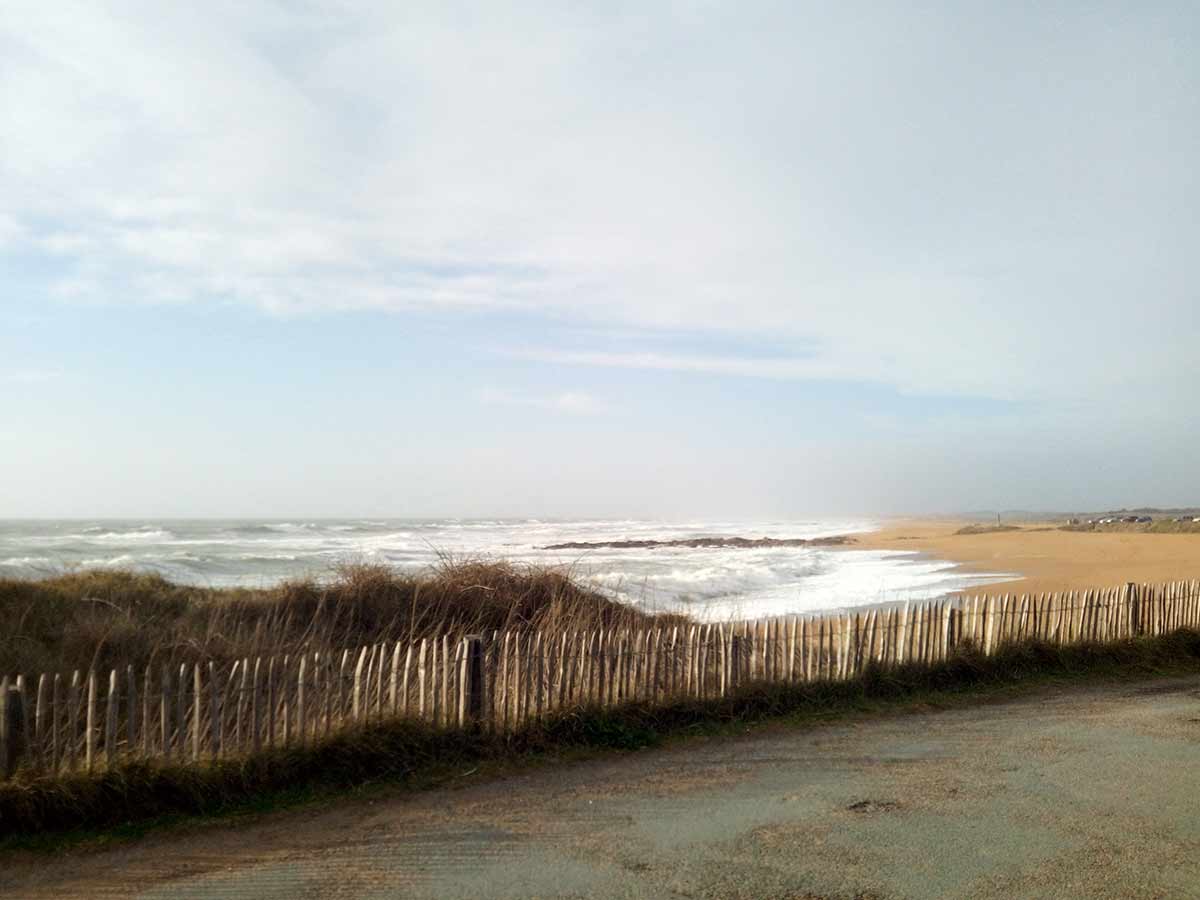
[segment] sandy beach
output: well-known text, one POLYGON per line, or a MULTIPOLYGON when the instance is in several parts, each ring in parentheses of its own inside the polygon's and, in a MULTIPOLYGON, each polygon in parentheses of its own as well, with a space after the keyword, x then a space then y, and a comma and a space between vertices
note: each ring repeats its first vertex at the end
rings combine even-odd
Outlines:
POLYGON ((888 521, 878 532, 855 536, 855 549, 914 550, 959 564, 970 571, 1020 575, 1020 580, 1004 583, 1023 592, 1053 591, 1121 584, 1130 581, 1152 583, 1200 578, 1200 534, 1171 534, 1115 532, 1067 532, 1050 523, 1011 523, 1021 530, 965 535, 955 533, 966 525, 979 524, 958 520, 909 519, 888 521))

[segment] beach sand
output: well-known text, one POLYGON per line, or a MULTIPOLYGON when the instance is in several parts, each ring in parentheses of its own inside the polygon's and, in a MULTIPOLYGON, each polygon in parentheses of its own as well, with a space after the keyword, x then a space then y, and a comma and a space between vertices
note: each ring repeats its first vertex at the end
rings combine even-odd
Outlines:
POLYGON ((1127 582, 1150 583, 1200 579, 1200 535, 1116 532, 1067 532, 1050 523, 1006 523, 1020 526, 1020 530, 970 535, 954 534, 959 528, 980 523, 951 520, 912 519, 887 521, 879 531, 855 536, 855 549, 914 550, 959 564, 969 571, 1022 575, 1019 581, 1004 582, 1008 589, 1031 593, 1119 585, 1127 582))

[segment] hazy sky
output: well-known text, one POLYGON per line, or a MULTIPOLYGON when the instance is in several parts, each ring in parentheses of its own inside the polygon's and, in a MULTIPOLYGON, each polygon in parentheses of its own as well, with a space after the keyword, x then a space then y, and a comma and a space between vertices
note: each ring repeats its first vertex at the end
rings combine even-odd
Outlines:
POLYGON ((774 515, 1200 503, 1200 5, 1153 3, 705 3, 503 4, 303 2, 126 3, 0 0, 0 515, 774 515))

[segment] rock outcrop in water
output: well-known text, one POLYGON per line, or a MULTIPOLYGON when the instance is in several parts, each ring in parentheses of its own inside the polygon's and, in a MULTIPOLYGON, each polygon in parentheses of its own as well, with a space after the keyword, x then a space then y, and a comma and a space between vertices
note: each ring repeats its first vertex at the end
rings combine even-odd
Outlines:
POLYGON ((589 542, 566 542, 544 546, 538 549, 547 550, 620 549, 648 549, 678 547, 692 548, 735 549, 794 547, 815 546, 837 546, 853 543, 854 538, 844 535, 808 539, 792 538, 785 539, 730 537, 703 537, 673 540, 632 540, 589 542))

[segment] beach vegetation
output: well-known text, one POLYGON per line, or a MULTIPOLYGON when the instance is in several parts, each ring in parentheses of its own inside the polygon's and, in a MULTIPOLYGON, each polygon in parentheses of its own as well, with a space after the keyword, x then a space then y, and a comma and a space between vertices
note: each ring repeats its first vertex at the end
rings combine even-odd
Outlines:
MULTIPOLYGON (((446 559, 421 572, 406 572, 380 565, 352 564, 339 567, 329 577, 292 580, 263 588, 220 588, 175 584, 153 573, 101 570, 66 573, 39 580, 0 579, 0 615, 7 626, 0 634, 0 674, 84 671, 201 661, 221 663, 261 656, 340 649, 387 641, 521 629, 561 631, 643 627, 652 617, 637 607, 612 599, 561 568, 516 565, 507 562, 446 559)), ((684 621, 682 616, 659 616, 659 624, 684 621)))

